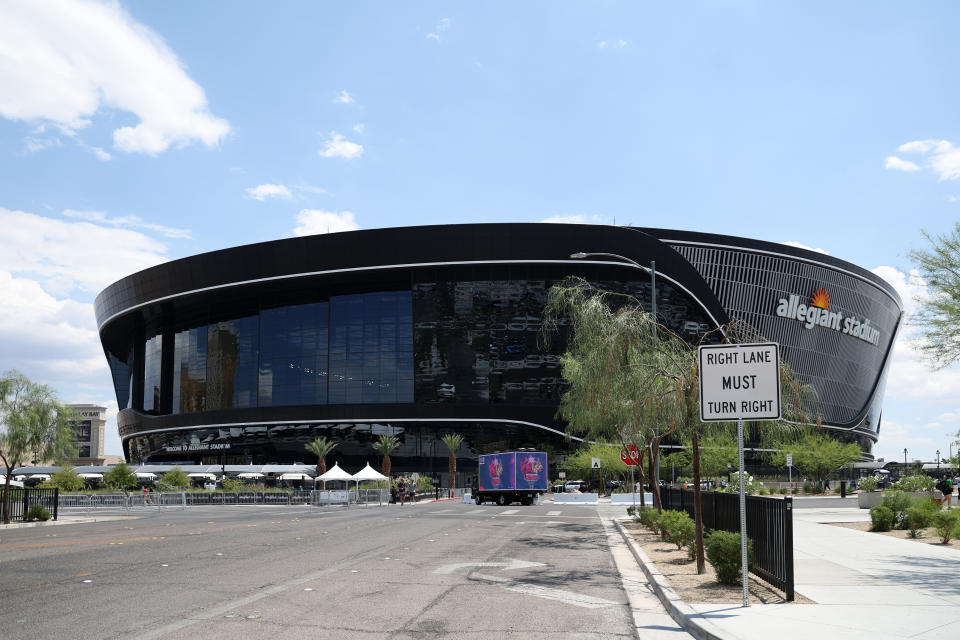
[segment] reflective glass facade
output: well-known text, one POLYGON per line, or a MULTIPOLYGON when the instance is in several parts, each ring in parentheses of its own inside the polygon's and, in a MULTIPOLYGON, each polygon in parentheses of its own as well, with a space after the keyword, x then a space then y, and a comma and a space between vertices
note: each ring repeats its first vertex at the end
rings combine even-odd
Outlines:
POLYGON ((158 412, 160 408, 161 370, 162 336, 158 335, 147 340, 144 346, 144 374, 143 397, 143 410, 149 412, 158 412))
POLYGON ((305 404, 323 404, 327 403, 328 367, 329 305, 325 302, 265 309, 260 312, 260 342, 261 346, 258 394, 259 407, 305 404))

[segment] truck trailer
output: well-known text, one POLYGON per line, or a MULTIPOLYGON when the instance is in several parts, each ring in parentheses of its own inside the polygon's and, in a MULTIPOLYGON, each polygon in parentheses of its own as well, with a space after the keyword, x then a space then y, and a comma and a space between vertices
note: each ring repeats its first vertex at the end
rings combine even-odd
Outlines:
POLYGON ((492 502, 502 506, 517 502, 526 506, 534 503, 540 495, 548 490, 548 462, 546 453, 534 451, 514 451, 489 454, 479 456, 479 468, 477 485, 474 497, 475 503, 492 502))

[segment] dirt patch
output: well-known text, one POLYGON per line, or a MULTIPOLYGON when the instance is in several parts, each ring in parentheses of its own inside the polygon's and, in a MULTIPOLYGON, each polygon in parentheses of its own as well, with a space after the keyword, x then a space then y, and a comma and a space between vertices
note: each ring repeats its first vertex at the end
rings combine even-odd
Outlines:
MULTIPOLYGON (((717 582, 715 571, 708 561, 705 574, 696 574, 696 563, 688 559, 686 550, 677 550, 675 544, 661 542, 660 537, 634 521, 621 521, 627 532, 632 535, 647 556, 653 562, 682 600, 687 603, 715 603, 742 604, 742 586, 724 585, 717 582)), ((751 603, 776 604, 787 603, 782 593, 755 575, 750 574, 749 581, 751 603)), ((811 600, 796 592, 794 603, 801 604, 814 604, 811 600)))
MULTIPOLYGON (((871 532, 875 534, 888 536, 923 543, 956 549, 960 549, 960 540, 952 539, 948 544, 942 544, 933 527, 921 531, 919 537, 915 538, 910 538, 908 530, 893 530, 886 532, 871 532)), ((841 523, 828 523, 835 526, 870 532, 871 523, 869 522, 845 522, 841 523)))

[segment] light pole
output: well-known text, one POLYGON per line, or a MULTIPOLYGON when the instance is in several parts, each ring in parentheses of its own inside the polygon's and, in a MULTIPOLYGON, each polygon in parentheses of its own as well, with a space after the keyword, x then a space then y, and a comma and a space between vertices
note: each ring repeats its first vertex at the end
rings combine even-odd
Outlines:
MULTIPOLYGON (((651 261, 649 268, 645 267, 631 258, 619 254, 604 252, 576 252, 569 255, 570 259, 583 259, 591 257, 609 257, 621 260, 641 270, 648 269, 651 277, 651 313, 654 323, 652 327, 652 333, 655 338, 656 334, 657 309, 656 296, 656 280, 655 261, 651 261)), ((658 452, 652 482, 659 482, 659 450, 658 452)))
POLYGON ((936 450, 937 461, 937 465, 938 471, 939 473, 940 465, 940 451, 938 450, 936 450))

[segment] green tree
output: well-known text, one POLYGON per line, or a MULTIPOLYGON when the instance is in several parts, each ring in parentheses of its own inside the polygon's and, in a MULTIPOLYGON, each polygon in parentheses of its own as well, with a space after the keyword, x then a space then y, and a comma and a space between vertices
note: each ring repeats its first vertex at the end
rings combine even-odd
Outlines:
POLYGON ((389 476, 392 468, 391 463, 390 454, 397 449, 400 445, 399 439, 392 435, 382 434, 374 444, 372 445, 375 451, 379 452, 382 456, 381 473, 384 475, 389 476))
POLYGON ((13 469, 30 460, 52 460, 56 462, 75 455, 77 450, 73 442, 75 435, 70 423, 74 416, 73 411, 58 402, 55 392, 50 387, 33 382, 17 371, 9 371, 0 380, 0 461, 6 469, 6 478, 3 491, 2 508, 2 519, 4 523, 10 523, 9 490, 13 469))
POLYGON ((161 476, 160 481, 163 484, 173 488, 186 488, 190 486, 190 479, 186 472, 182 470, 178 465, 171 470, 165 473, 161 476))
POLYGON ((85 488, 86 484, 82 478, 80 478, 75 469, 71 465, 66 465, 52 475, 49 481, 42 483, 41 487, 48 488, 58 488, 62 491, 79 491, 85 488))
POLYGON ((137 476, 127 464, 121 462, 113 467, 104 474, 103 482, 109 488, 117 490, 122 489, 129 489, 137 486, 137 476))
POLYGON ((930 245, 929 249, 918 249, 910 251, 909 255, 926 285, 926 297, 918 299, 919 309, 909 321, 917 327, 920 339, 914 342, 922 354, 938 369, 957 361, 960 356, 960 333, 956 330, 960 322, 960 221, 949 234, 934 235, 922 230, 923 235, 930 245))
MULTIPOLYGON (((316 469, 318 476, 322 475, 327 472, 326 457, 338 444, 330 441, 325 437, 319 437, 314 440, 306 444, 305 448, 310 452, 317 456, 318 460, 316 469)), ((325 488, 325 481, 323 485, 325 488)))
POLYGON ((793 466, 801 472, 810 476, 821 486, 829 474, 861 459, 862 453, 860 446, 854 443, 843 443, 832 437, 819 431, 806 431, 797 436, 780 439, 775 445, 777 450, 768 456, 773 465, 782 467, 786 465, 786 453, 793 453, 793 466))
POLYGON ((566 458, 559 468, 566 472, 569 479, 586 479, 596 476, 596 471, 592 469, 592 459, 597 457, 600 461, 602 476, 607 477, 615 476, 619 480, 629 476, 629 468, 620 457, 620 444, 615 445, 598 443, 591 443, 580 448, 566 458))
POLYGON ((449 451, 448 468, 450 478, 449 485, 450 489, 455 489, 456 467, 456 452, 463 442, 463 436, 459 434, 446 434, 441 437, 442 442, 446 445, 449 451))

